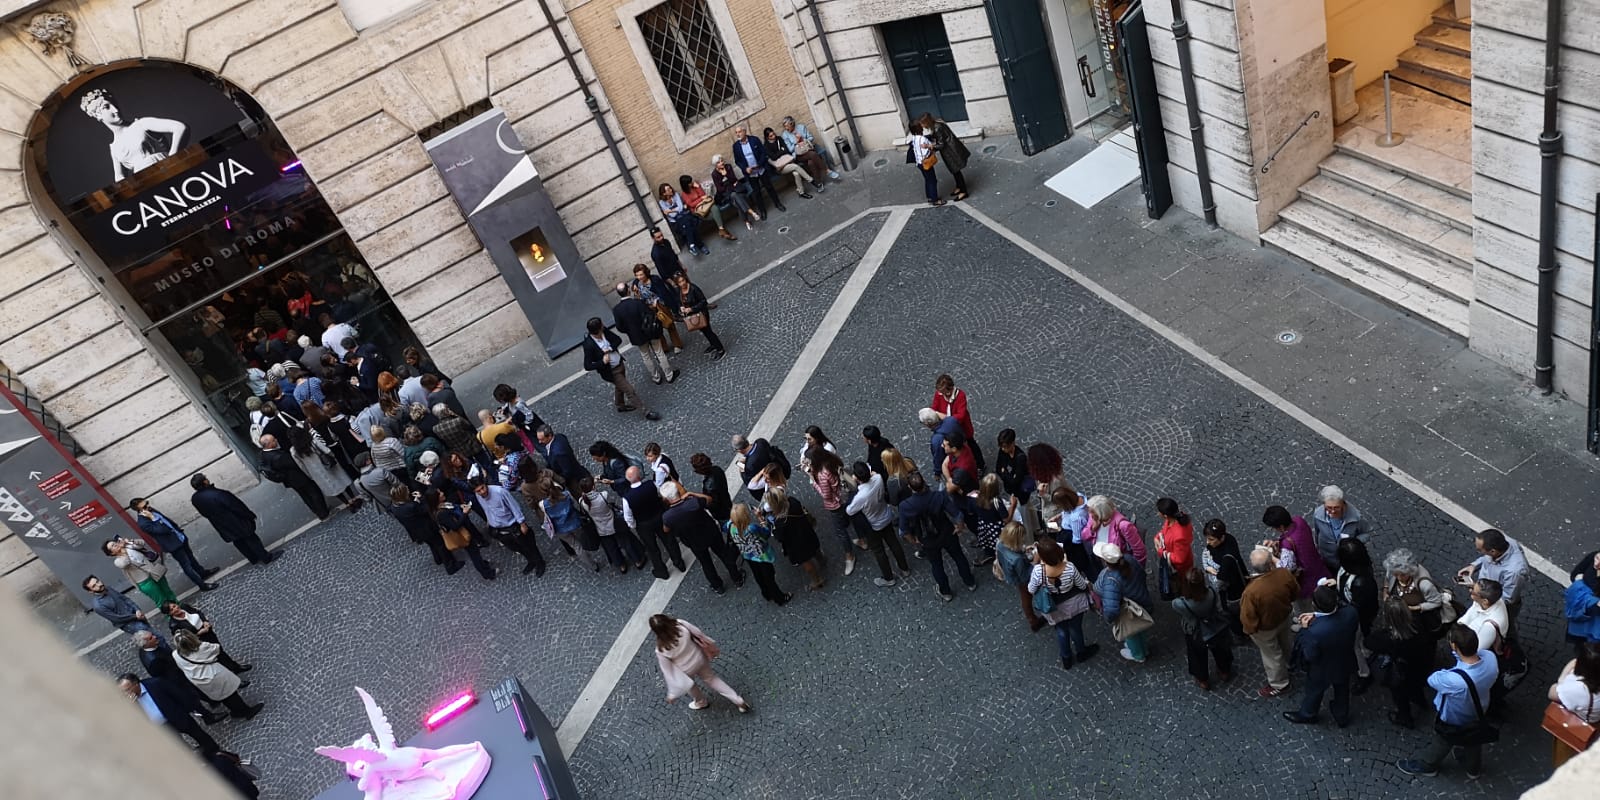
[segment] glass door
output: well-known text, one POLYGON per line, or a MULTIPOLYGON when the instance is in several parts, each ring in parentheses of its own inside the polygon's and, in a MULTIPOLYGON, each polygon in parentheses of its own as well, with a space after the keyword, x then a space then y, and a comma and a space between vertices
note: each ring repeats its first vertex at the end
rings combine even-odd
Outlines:
POLYGON ((1086 126, 1092 138, 1099 140, 1107 138, 1128 124, 1131 119, 1126 83, 1121 74, 1119 47, 1114 22, 1126 9, 1129 3, 1122 0, 1066 0, 1068 23, 1075 59, 1076 76, 1087 102, 1088 112, 1086 126))

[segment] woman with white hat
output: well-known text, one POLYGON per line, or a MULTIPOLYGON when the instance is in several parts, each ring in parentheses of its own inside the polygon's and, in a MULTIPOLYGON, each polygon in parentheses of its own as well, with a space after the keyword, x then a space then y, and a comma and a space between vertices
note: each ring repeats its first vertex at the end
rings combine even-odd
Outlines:
POLYGON ((1112 628, 1113 635, 1125 644, 1119 653, 1124 659, 1142 664, 1147 656, 1146 635, 1152 623, 1149 610, 1153 607, 1142 565, 1136 559, 1124 557, 1122 549, 1113 542, 1098 542, 1092 552, 1106 565, 1095 582, 1095 591, 1100 600, 1100 611, 1103 618, 1112 628))

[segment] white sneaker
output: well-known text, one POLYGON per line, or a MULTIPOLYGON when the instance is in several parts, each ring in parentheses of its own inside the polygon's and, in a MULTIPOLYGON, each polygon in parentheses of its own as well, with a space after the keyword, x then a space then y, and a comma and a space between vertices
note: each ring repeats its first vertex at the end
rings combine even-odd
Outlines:
POLYGON ((704 701, 691 701, 688 707, 693 710, 701 710, 707 708, 710 704, 709 699, 704 701))
POLYGON ((1127 647, 1123 647, 1119 652, 1119 655, 1123 658, 1130 661, 1139 662, 1139 661, 1127 647))
POLYGON ((831 171, 828 173, 828 177, 833 180, 840 180, 840 174, 836 171, 831 171))
POLYGON ((847 576, 851 575, 855 567, 856 561, 854 557, 845 558, 843 574, 847 576))
POLYGON ((881 577, 876 577, 874 580, 875 585, 879 587, 891 587, 897 584, 894 579, 885 579, 881 577))

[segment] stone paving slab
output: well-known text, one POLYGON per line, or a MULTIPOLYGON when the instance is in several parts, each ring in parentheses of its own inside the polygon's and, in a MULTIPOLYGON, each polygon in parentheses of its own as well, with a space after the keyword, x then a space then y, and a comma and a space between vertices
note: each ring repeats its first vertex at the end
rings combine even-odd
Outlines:
MULTIPOLYGON (((1089 638, 1107 647, 1099 658, 1065 673, 1058 668, 1051 633, 1028 634, 1014 592, 980 571, 980 589, 945 605, 935 598, 925 562, 913 562, 913 577, 893 590, 876 589, 866 559, 856 572, 777 610, 749 588, 720 598, 685 586, 668 610, 699 624, 724 645, 718 668, 758 709, 744 718, 720 701, 702 713, 667 705, 654 657, 642 647, 572 762, 585 796, 654 796, 668 786, 677 797, 1157 797, 1178 787, 1192 796, 1238 798, 1511 796, 1548 775, 1547 738, 1538 728, 1544 686, 1567 654, 1553 610, 1560 596, 1552 582, 1535 577, 1522 630, 1535 675, 1513 695, 1504 742, 1489 749, 1487 778, 1466 787, 1456 770, 1432 780, 1403 777, 1392 765, 1426 745, 1428 733, 1396 730, 1386 722, 1387 696, 1379 689, 1357 699, 1351 728, 1290 726, 1278 716, 1299 699, 1260 701, 1261 662, 1249 644, 1235 648, 1237 678, 1217 693, 1203 694, 1188 681, 1175 616, 1159 608, 1151 662, 1135 667, 1116 658, 1104 623, 1088 621, 1089 638)), ((931 394, 931 376, 949 370, 967 390, 985 446, 1001 426, 1015 427, 1024 440, 1046 439, 1064 450, 1070 475, 1087 491, 1114 494, 1149 527, 1157 495, 1177 496, 1197 519, 1223 517, 1244 543, 1260 536, 1260 509, 1275 501, 1304 512, 1322 483, 1337 481, 1376 526, 1374 551, 1409 546, 1439 575, 1471 558, 1470 532, 1378 473, 953 209, 917 212, 778 437, 785 446, 809 423, 829 430, 850 460, 861 458, 858 427, 871 422, 925 460, 926 437, 913 418, 931 394), (880 315, 867 297, 903 311, 880 315), (1048 303, 1035 289, 1052 285, 1048 303)), ((784 564, 779 583, 796 590, 801 576, 784 564)))

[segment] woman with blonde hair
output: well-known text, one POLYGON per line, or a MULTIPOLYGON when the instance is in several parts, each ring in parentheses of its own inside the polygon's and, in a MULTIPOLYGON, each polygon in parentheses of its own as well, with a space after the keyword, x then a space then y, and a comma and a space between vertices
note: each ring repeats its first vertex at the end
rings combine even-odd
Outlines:
POLYGON ((982 478, 973 497, 972 518, 968 525, 973 531, 982 553, 976 564, 983 566, 996 559, 996 544, 1008 519, 1009 499, 1005 493, 1002 481, 996 473, 989 473, 982 478))
POLYGON ((691 697, 689 708, 697 711, 710 706, 710 700, 695 683, 695 679, 735 704, 740 713, 747 713, 754 708, 746 701, 711 668, 711 660, 719 656, 721 651, 717 643, 693 624, 662 613, 651 616, 649 623, 655 642, 655 655, 668 688, 667 702, 672 703, 685 694, 691 697))
POLYGON ((790 601, 793 596, 783 591, 776 582, 774 561, 776 554, 772 545, 772 530, 759 521, 749 505, 740 503, 733 506, 726 527, 728 535, 747 563, 765 599, 781 606, 790 601))
POLYGON ((994 570, 997 577, 1018 590, 1025 618, 1031 631, 1036 632, 1047 623, 1034 609, 1029 585, 1031 577, 1033 556, 1029 538, 1024 527, 1018 522, 1008 522, 1002 529, 995 548, 996 558, 994 570))
POLYGON ((251 719, 261 711, 265 704, 249 705, 238 693, 244 682, 234 672, 221 664, 221 645, 203 641, 192 631, 180 630, 174 636, 174 660, 189 682, 211 701, 222 703, 234 718, 251 719))

